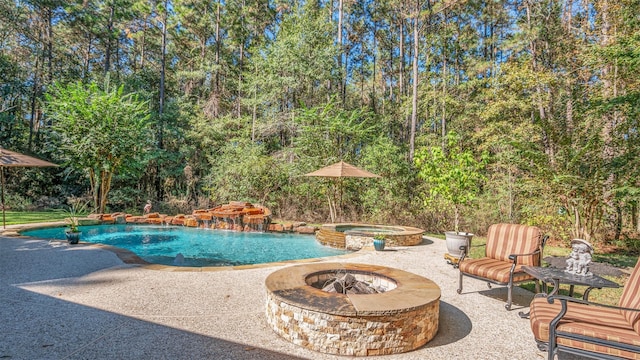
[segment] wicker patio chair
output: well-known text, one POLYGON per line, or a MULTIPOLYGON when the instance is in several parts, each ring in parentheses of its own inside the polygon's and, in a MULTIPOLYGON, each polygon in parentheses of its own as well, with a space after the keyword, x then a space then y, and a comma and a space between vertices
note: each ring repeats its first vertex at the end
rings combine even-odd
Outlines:
MULTIPOLYGON (((460 248, 463 252, 458 263, 459 275, 459 282, 458 295, 463 291, 463 277, 466 276, 486 281, 489 287, 493 284, 507 286, 507 301, 505 308, 511 311, 512 299, 512 289, 515 284, 535 280, 535 278, 521 270, 522 265, 540 266, 543 248, 548 237, 542 235, 538 227, 514 224, 492 224, 488 230, 485 257, 478 259, 467 258, 468 250, 464 245, 460 248)), ((539 286, 537 280, 536 290, 539 286)))
POLYGON ((548 351, 548 359, 553 360, 558 351, 599 359, 640 359, 640 262, 639 260, 629 279, 625 285, 618 306, 605 305, 565 296, 553 295, 546 297, 542 294, 538 294, 531 303, 530 312, 530 322, 533 333, 540 349, 548 351))

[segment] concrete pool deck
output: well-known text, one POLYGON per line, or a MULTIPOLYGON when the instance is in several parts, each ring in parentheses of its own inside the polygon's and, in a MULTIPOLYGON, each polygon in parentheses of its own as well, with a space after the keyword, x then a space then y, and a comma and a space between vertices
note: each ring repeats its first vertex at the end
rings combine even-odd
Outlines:
MULTIPOLYGON (((323 354, 297 346, 278 336, 267 324, 265 316, 265 278, 273 272, 291 265, 282 264, 211 271, 157 270, 135 264, 126 264, 112 252, 97 246, 72 246, 62 242, 2 236, 0 240, 0 323, 3 330, 0 342, 0 358, 7 359, 343 359, 347 357, 323 354)), ((425 346, 409 353, 376 357, 383 359, 542 359, 547 355, 537 349, 528 320, 519 318, 518 311, 526 311, 533 294, 520 288, 514 288, 514 311, 505 311, 506 289, 502 287, 488 288, 484 282, 466 278, 463 294, 456 294, 458 274, 443 258, 446 248, 444 240, 424 238, 422 244, 410 247, 393 247, 381 252, 365 250, 349 256, 348 262, 388 266, 417 274, 433 280, 441 288, 440 325, 437 335, 425 346)), ((339 258, 326 258, 326 262, 347 261, 339 258)))

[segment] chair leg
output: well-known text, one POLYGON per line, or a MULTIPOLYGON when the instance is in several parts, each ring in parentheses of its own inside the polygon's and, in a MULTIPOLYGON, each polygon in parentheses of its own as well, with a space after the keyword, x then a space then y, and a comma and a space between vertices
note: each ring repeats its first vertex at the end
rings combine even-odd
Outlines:
POLYGON ((512 300, 512 294, 513 282, 510 280, 509 284, 507 286, 507 302, 505 306, 506 310, 510 311, 511 310, 512 300))
POLYGON ((463 286, 463 275, 462 271, 459 271, 459 286, 456 293, 461 294, 463 286))
POLYGON ((537 348, 541 351, 547 352, 548 350, 548 343, 538 340, 536 340, 537 346, 537 348))
POLYGON ((551 337, 550 340, 547 346, 548 346, 547 351, 547 359, 550 360, 555 360, 555 356, 557 352, 556 347, 555 341, 551 341, 551 337))

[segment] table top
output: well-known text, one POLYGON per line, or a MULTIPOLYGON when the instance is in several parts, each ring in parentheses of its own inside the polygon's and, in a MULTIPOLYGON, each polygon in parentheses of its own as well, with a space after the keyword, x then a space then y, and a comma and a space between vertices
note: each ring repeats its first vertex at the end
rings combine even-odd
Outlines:
POLYGON ((617 288, 621 285, 596 275, 578 275, 567 272, 563 269, 551 267, 523 266, 522 270, 534 277, 541 280, 550 279, 556 279, 560 284, 581 285, 596 288, 617 288))

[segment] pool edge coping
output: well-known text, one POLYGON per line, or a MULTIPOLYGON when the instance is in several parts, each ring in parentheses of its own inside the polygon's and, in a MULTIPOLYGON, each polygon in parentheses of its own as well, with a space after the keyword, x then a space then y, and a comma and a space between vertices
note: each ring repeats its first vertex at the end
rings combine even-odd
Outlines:
MULTIPOLYGON (((241 270, 261 268, 283 266, 293 264, 298 264, 319 262, 331 259, 338 259, 347 258, 358 256, 360 252, 364 250, 373 251, 373 248, 364 248, 347 254, 316 258, 299 259, 247 265, 217 266, 193 267, 177 266, 149 263, 141 258, 133 252, 128 250, 110 245, 80 241, 78 244, 74 244, 74 248, 78 245, 102 249, 114 253, 123 263, 151 270, 167 271, 174 272, 210 272, 230 270, 241 270)), ((0 237, 4 237, 34 239, 68 244, 66 240, 47 239, 22 235, 22 231, 66 226, 67 222, 59 222, 37 223, 11 225, 4 229, 0 230, 0 237)))

